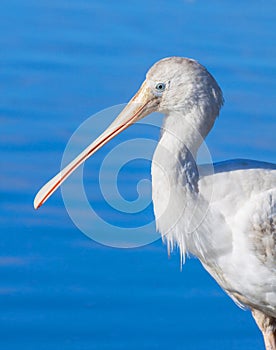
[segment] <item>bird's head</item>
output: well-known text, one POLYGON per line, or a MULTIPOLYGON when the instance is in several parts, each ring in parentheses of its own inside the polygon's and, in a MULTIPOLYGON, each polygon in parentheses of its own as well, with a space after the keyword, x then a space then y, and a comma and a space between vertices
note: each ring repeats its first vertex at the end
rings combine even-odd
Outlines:
POLYGON ((133 98, 130 103, 144 104, 143 111, 141 114, 141 118, 150 113, 157 111, 166 114, 175 112, 180 112, 184 115, 193 108, 208 109, 216 118, 223 103, 222 91, 215 80, 205 67, 204 67, 196 61, 191 59, 179 57, 169 57, 159 61, 152 66, 147 73, 146 78, 141 87, 133 98))
POLYGON ((34 207, 37 208, 41 206, 72 172, 88 158, 100 148, 114 137, 134 123, 151 113, 157 111, 166 114, 176 111, 184 114, 195 108, 211 115, 214 119, 218 114, 223 101, 221 90, 215 80, 205 68, 197 62, 190 59, 178 57, 169 57, 161 60, 154 64, 147 73, 146 78, 137 92, 110 126, 76 158, 65 168, 44 186, 38 193, 34 202, 34 207))

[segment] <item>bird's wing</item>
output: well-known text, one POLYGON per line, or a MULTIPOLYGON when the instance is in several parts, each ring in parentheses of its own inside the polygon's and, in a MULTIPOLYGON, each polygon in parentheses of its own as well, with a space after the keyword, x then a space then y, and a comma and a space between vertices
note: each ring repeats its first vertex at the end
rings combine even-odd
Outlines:
POLYGON ((241 222, 244 216, 244 226, 243 230, 248 234, 248 241, 252 250, 261 263, 276 271, 276 188, 274 188, 261 193, 252 197, 246 204, 237 214, 237 219, 241 222))
POLYGON ((233 235, 233 253, 231 259, 232 267, 227 270, 231 279, 236 278, 232 290, 234 297, 242 303, 255 308, 260 309, 271 316, 276 317, 276 187, 251 196, 232 219, 231 223, 233 235))
MULTIPOLYGON (((272 316, 276 316, 276 166, 273 164, 254 161, 241 160, 231 161, 214 164, 214 171, 213 175, 207 173, 199 180, 199 190, 203 195, 207 193, 210 197, 210 186, 213 190, 210 202, 210 209, 214 212, 224 216, 227 226, 232 232, 231 236, 232 252, 226 256, 222 256, 219 263, 225 280, 223 287, 234 299, 245 305, 260 308, 272 316)), ((224 234, 216 228, 214 237, 224 234)), ((207 270, 212 274, 212 269, 207 270)))

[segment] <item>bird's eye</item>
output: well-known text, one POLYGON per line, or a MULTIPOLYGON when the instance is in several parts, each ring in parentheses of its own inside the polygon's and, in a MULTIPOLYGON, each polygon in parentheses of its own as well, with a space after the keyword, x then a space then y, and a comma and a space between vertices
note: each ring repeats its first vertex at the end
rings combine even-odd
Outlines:
POLYGON ((155 89, 159 92, 161 92, 165 90, 166 84, 164 83, 157 83, 157 86, 156 84, 155 89))

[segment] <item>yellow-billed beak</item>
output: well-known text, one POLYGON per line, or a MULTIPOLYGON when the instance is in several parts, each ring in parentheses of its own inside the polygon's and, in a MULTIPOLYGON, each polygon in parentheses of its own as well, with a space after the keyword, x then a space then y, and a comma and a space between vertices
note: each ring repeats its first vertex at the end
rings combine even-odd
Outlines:
POLYGON ((77 168, 87 159, 108 142, 113 138, 131 125, 155 110, 156 108, 158 98, 150 92, 149 87, 144 82, 139 90, 123 110, 108 128, 93 142, 90 145, 59 173, 43 186, 37 194, 34 200, 34 208, 37 209, 45 202, 70 175, 77 168))

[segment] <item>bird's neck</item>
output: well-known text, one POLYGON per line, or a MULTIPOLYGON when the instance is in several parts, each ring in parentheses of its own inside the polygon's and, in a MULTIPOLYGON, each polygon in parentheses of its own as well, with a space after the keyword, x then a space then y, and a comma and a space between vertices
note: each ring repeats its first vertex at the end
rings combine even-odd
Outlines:
POLYGON ((183 152, 183 149, 187 149, 192 154, 195 159, 200 146, 213 126, 216 117, 214 117, 202 112, 199 108, 198 108, 183 115, 181 112, 176 112, 166 115, 164 119, 163 129, 162 136, 160 140, 160 143, 168 146, 172 152, 179 153, 183 152))
POLYGON ((170 248, 176 243, 180 246, 183 256, 187 250, 193 253, 193 246, 187 247, 187 238, 194 224, 191 220, 195 206, 197 206, 197 210, 201 210, 198 206, 198 179, 199 179, 196 161, 196 157, 198 149, 211 128, 214 122, 207 123, 200 113, 194 113, 183 115, 176 113, 167 115, 164 122, 163 131, 159 142, 153 157, 152 170, 152 192, 157 228, 169 243, 170 248))
POLYGON ((191 190, 191 192, 195 192, 198 178, 196 159, 198 150, 200 146, 209 132, 213 125, 215 118, 208 118, 196 109, 184 115, 176 112, 165 116, 160 139, 154 154, 152 168, 153 166, 153 183, 155 183, 160 175, 161 170, 156 172, 154 170, 159 167, 165 171, 164 176, 169 176, 176 186, 187 187, 187 190, 191 190))

